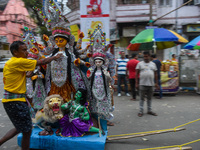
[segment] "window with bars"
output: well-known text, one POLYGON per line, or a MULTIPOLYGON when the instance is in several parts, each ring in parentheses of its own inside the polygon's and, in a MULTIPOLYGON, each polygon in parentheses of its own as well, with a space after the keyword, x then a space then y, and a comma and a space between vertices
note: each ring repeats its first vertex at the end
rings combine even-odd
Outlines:
POLYGON ((199 5, 200 4, 200 0, 194 0, 194 3, 195 5, 199 5))
POLYGON ((143 4, 148 3, 151 1, 149 0, 118 0, 118 4, 143 4))
POLYGON ((6 26, 6 22, 4 21, 0 21, 0 26, 4 26, 2 27, 6 26))
MULTIPOLYGON (((195 1, 194 3, 194 0, 193 0, 189 3, 185 5, 188 6, 194 5, 195 1)), ((183 0, 183 4, 184 3, 188 2, 188 0, 183 0)))
POLYGON ((159 6, 172 6, 172 0, 159 0, 159 6))
POLYGON ((79 8, 79 2, 80 4, 79 0, 68 0, 67 4, 67 8, 68 6, 72 11, 78 8, 79 8))

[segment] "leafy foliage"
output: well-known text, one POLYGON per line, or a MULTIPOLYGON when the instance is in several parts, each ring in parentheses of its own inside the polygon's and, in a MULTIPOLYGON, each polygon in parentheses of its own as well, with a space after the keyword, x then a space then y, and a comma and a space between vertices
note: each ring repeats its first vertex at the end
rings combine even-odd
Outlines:
POLYGON ((43 36, 41 35, 45 34, 49 36, 51 35, 51 32, 47 31, 47 29, 43 23, 42 25, 43 19, 40 15, 39 12, 36 11, 33 7, 35 6, 41 9, 42 7, 42 0, 23 0, 25 4, 25 6, 28 10, 31 17, 32 18, 33 18, 38 27, 39 30, 37 30, 40 35, 43 36))

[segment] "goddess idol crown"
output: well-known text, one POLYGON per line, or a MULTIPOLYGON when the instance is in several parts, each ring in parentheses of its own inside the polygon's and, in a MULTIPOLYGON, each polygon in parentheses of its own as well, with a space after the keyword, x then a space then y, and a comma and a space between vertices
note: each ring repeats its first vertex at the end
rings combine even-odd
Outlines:
POLYGON ((99 59, 104 60, 105 62, 106 52, 106 50, 105 52, 106 48, 105 46, 106 44, 106 39, 105 35, 106 35, 103 31, 102 33, 101 27, 98 25, 94 31, 90 36, 90 48, 93 54, 92 56, 94 60, 99 59))
POLYGON ((71 31, 69 27, 69 21, 63 15, 59 5, 55 0, 43 0, 43 5, 42 10, 36 7, 33 8, 38 11, 41 15, 43 18, 43 24, 45 24, 47 28, 48 31, 52 31, 52 34, 54 38, 58 36, 64 37, 69 39, 70 41, 71 31))
POLYGON ((90 53, 92 53, 93 54, 91 58, 90 59, 90 63, 93 67, 94 65, 95 67, 94 62, 96 59, 99 59, 104 61, 104 65, 101 67, 106 68, 108 68, 109 62, 108 58, 106 54, 107 50, 108 52, 109 45, 110 44, 106 45, 106 34, 102 31, 101 26, 98 25, 94 31, 90 36, 90 53))

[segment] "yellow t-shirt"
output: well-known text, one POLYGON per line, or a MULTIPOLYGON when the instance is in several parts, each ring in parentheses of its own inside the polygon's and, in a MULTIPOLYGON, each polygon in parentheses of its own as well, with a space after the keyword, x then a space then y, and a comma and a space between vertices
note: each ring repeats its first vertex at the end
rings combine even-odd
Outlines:
MULTIPOLYGON (((37 62, 36 60, 30 60, 25 58, 21 58, 13 57, 11 59, 6 62, 3 71, 3 75, 4 89, 9 92, 17 94, 25 94, 26 90, 26 71, 32 71, 35 69, 37 62)), ((26 101, 25 98, 18 98, 14 99, 2 99, 3 104, 4 102, 17 101, 21 101, 25 102, 26 101)))

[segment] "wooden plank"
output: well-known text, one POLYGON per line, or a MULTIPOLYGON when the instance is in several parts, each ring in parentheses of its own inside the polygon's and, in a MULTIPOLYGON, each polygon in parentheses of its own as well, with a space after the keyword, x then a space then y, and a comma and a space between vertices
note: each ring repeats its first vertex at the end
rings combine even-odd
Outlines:
MULTIPOLYGON (((142 134, 132 135, 127 136, 113 137, 109 138, 111 137, 107 137, 108 142, 109 141, 116 140, 125 139, 134 138, 146 136, 158 134, 166 133, 170 132, 174 132, 174 129, 169 129, 171 130, 161 131, 154 132, 142 134)), ((184 128, 178 128, 177 127, 176 132, 181 131, 186 129, 184 128)))

